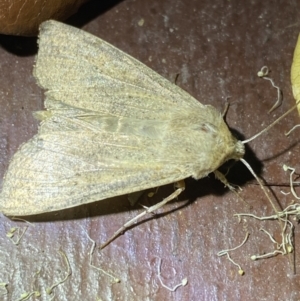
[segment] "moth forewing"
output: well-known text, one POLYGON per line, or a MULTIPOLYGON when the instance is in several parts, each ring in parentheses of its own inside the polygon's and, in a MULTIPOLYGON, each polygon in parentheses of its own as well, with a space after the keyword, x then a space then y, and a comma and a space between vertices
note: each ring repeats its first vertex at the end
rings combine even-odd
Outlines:
POLYGON ((228 159, 240 159, 244 153, 244 146, 232 136, 221 115, 214 107, 201 104, 188 94, 133 58, 107 43, 83 31, 55 21, 47 21, 40 26, 39 47, 34 73, 40 86, 47 90, 45 103, 46 111, 37 114, 42 121, 37 134, 20 148, 13 158, 6 174, 0 199, 0 211, 8 215, 28 215, 63 209, 107 198, 176 182, 188 177, 200 178, 215 170, 228 159))

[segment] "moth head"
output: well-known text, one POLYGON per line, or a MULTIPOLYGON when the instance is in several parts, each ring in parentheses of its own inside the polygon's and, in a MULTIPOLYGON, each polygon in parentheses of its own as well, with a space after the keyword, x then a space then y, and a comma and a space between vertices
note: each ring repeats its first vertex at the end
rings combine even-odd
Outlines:
POLYGON ((218 131, 222 134, 219 136, 220 141, 220 145, 221 153, 223 156, 223 164, 227 161, 232 160, 238 161, 242 158, 244 157, 245 151, 245 145, 239 140, 234 136, 224 121, 222 120, 219 125, 218 131))
POLYGON ((232 159, 237 160, 239 160, 244 157, 245 152, 245 148, 244 144, 240 141, 236 139, 235 144, 235 148, 234 150, 232 159))

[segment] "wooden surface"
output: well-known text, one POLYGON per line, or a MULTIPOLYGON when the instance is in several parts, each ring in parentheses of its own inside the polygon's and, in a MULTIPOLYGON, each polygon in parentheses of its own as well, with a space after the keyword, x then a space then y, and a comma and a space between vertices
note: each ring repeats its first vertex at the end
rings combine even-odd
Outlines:
MULTIPOLYGON (((211 176, 197 182, 188 178, 186 191, 179 199, 130 229, 101 252, 96 247, 92 263, 121 279, 121 283, 113 283, 112 279, 89 265, 89 255, 92 245, 86 233, 99 245, 112 235, 114 231, 142 210, 140 206, 131 207, 126 196, 54 213, 27 218, 32 223, 17 246, 5 236, 11 227, 24 228, 27 224, 0 216, 0 282, 7 283, 8 294, 1 296, 0 300, 19 300, 21 293, 39 290, 42 296, 35 300, 50 300, 53 295, 46 295, 46 288, 64 278, 67 271, 66 263, 58 251, 64 251, 69 261, 72 275, 63 283, 53 289, 54 300, 137 300, 196 300, 300 300, 300 271, 299 226, 295 223, 295 251, 290 258, 281 256, 252 262, 249 255, 267 253, 275 247, 264 233, 258 230, 263 227, 280 239, 280 228, 277 222, 263 222, 248 218, 239 222, 232 214, 239 212, 248 212, 259 215, 273 214, 270 204, 245 167, 238 163, 229 171, 228 180, 242 187, 243 202, 211 176), (224 257, 217 257, 218 251, 240 245, 247 231, 251 234, 246 244, 231 254, 232 258, 242 266, 245 276, 239 276, 236 267, 224 257), (188 285, 173 292, 168 291, 160 284, 157 270, 160 257, 162 261, 161 273, 164 283, 172 287, 187 276, 188 285)), ((178 74, 177 84, 203 103, 215 105, 222 112, 228 99, 231 104, 226 119, 229 125, 241 139, 250 137, 282 114, 294 104, 290 83, 290 69, 294 49, 300 27, 300 4, 295 1, 234 1, 198 0, 185 1, 163 0, 141 1, 127 0, 102 7, 95 1, 88 2, 68 22, 104 39, 141 61, 173 82, 178 74), (256 74, 266 64, 271 71, 270 75, 282 90, 284 98, 282 106, 270 114, 266 114, 277 98, 277 92, 268 81, 258 78, 256 74)), ((38 88, 32 75, 32 67, 37 49, 35 38, 0 36, 0 179, 2 179, 10 159, 19 146, 36 133, 38 124, 32 117, 32 111, 43 109, 43 92, 38 88)), ((264 135, 248 144, 246 158, 256 171, 270 186, 282 207, 288 206, 294 198, 283 195, 280 190, 288 192, 289 174, 281 169, 284 163, 294 167, 300 172, 299 155, 299 130, 294 131, 287 139, 283 133, 299 122, 296 110, 264 135)), ((160 189, 154 198, 140 200, 147 206, 162 199, 174 190, 172 185, 160 189)))

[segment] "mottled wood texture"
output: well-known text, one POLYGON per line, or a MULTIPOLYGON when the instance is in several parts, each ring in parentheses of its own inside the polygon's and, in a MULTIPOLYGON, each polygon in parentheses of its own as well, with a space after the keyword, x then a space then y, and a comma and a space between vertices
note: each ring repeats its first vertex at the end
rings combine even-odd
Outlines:
MULTIPOLYGON (((296 251, 291 258, 295 263, 295 275, 287 257, 279 257, 253 262, 249 259, 250 255, 269 251, 274 247, 265 234, 258 230, 263 226, 280 239, 280 228, 276 222, 263 222, 247 219, 239 223, 232 215, 237 212, 249 212, 261 215, 273 214, 271 207, 249 173, 240 163, 230 170, 229 180, 243 188, 241 195, 250 206, 240 201, 212 176, 199 181, 187 180, 187 190, 179 199, 129 230, 101 252, 96 248, 92 262, 122 279, 120 284, 113 284, 110 278, 89 266, 89 252, 92 245, 86 235, 86 231, 99 245, 126 221, 142 210, 138 206, 131 208, 125 196, 71 209, 29 218, 35 226, 30 226, 18 246, 13 245, 6 236, 6 232, 15 225, 23 228, 25 224, 0 216, 0 282, 7 282, 9 294, 1 299, 15 301, 24 291, 41 290, 41 300, 48 300, 45 289, 64 277, 67 269, 58 250, 62 250, 69 258, 72 274, 68 280, 54 289, 56 300, 104 300, 300 300, 299 277, 300 270, 299 231, 296 224, 295 237, 296 251), (238 245, 244 238, 246 230, 251 234, 244 247, 234 252, 231 256, 244 268, 245 276, 239 276, 236 268, 224 257, 220 258, 215 254, 222 249, 238 245), (178 283, 186 276, 190 283, 185 287, 171 293, 161 286, 157 277, 158 258, 162 258, 162 276, 166 284, 172 286, 178 283)), ((265 126, 293 105, 290 81, 290 69, 294 47, 299 31, 299 19, 300 3, 279 1, 274 2, 204 1, 139 1, 127 0, 105 8, 100 8, 97 0, 88 3, 68 22, 104 39, 138 59, 171 81, 179 74, 176 83, 203 103, 212 104, 220 110, 224 109, 226 98, 231 104, 227 116, 228 124, 242 137, 249 137, 265 126), (268 82, 258 78, 255 73, 266 64, 272 71, 270 75, 283 91, 284 104, 268 116, 268 111, 278 95, 268 82)), ((0 178, 2 178, 12 156, 19 146, 36 133, 37 123, 32 116, 32 111, 43 109, 43 93, 36 84, 32 74, 36 44, 35 39, 0 36, 0 59, 1 63, 0 82, 0 178)), ((280 190, 288 191, 288 175, 282 169, 283 162, 300 170, 297 130, 286 139, 284 132, 300 121, 296 110, 262 137, 250 143, 246 157, 257 173, 265 179, 284 208, 294 198, 281 194, 280 190)), ((160 189, 155 197, 142 203, 149 206, 174 190, 171 185, 160 189)))

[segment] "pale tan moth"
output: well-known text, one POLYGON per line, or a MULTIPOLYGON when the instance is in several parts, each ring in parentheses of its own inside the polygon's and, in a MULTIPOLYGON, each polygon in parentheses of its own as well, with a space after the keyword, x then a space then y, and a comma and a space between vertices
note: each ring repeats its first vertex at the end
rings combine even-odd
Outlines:
MULTIPOLYGON (((37 134, 20 148, 14 156, 6 173, 0 198, 0 211, 7 215, 14 216, 29 215, 59 210, 112 197, 180 181, 189 177, 199 179, 215 171, 228 159, 243 160, 245 142, 238 141, 232 134, 223 120, 221 113, 211 106, 202 104, 180 88, 162 77, 135 59, 102 40, 82 30, 54 21, 47 21, 40 26, 39 49, 34 70, 34 74, 40 87, 47 89, 45 104, 46 110, 35 114, 41 123, 37 134)), ((174 193, 162 202, 146 211, 151 212, 177 196, 185 188, 179 187, 174 193)), ((130 224, 125 224, 118 233, 126 228, 130 224)))

